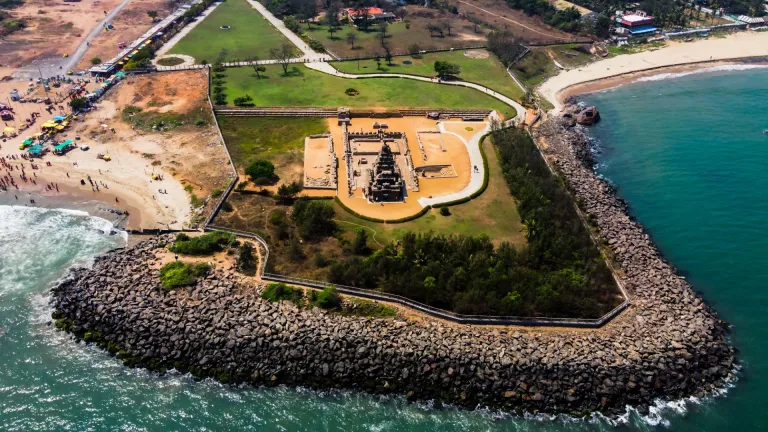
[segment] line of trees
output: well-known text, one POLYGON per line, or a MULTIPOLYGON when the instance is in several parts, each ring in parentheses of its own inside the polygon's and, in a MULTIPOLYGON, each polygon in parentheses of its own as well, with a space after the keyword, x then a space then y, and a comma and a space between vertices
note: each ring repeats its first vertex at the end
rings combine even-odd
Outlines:
POLYGON ((512 193, 518 201, 518 211, 525 227, 527 246, 516 248, 505 242, 496 247, 487 236, 478 236, 406 233, 399 244, 391 243, 366 258, 355 257, 332 264, 329 270, 329 280, 334 283, 381 290, 400 295, 437 307, 465 314, 532 316, 599 317, 618 303, 617 290, 611 275, 578 216, 569 195, 558 178, 552 175, 529 136, 515 129, 505 129, 493 133, 493 141, 498 151, 502 170, 512 193))

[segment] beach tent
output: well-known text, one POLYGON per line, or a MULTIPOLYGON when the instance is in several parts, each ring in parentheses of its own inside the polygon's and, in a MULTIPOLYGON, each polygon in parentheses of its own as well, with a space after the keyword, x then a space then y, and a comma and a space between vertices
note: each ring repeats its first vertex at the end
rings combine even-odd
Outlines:
POLYGON ((31 139, 27 139, 23 141, 23 145, 26 146, 32 145, 34 141, 31 139))
POLYGON ((28 153, 32 155, 40 155, 44 152, 45 148, 44 146, 35 144, 28 149, 28 153))
POLYGON ((58 115, 60 116, 55 116, 54 115, 53 120, 56 121, 56 122, 65 120, 66 118, 67 117, 63 116, 58 115))
POLYGON ((4 133, 6 133, 10 134, 14 132, 15 132, 15 128, 11 127, 5 127, 3 130, 4 133))

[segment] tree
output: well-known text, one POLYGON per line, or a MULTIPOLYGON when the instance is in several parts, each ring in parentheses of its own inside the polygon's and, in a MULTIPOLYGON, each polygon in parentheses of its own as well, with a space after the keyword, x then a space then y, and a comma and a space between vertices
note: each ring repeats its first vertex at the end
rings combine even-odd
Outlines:
POLYGON ((447 20, 442 23, 442 27, 446 30, 449 36, 451 36, 452 24, 449 20, 447 20))
POLYGON ((367 254, 368 250, 367 242, 368 238, 367 231, 363 228, 359 228, 356 232, 356 236, 352 243, 352 247, 353 253, 359 255, 363 255, 367 254))
POLYGON ((292 183, 288 184, 283 184, 278 188, 277 193, 278 197, 281 202, 285 203, 295 198, 298 193, 302 190, 303 186, 300 182, 293 181, 292 183))
POLYGON ((156 10, 150 10, 146 12, 148 13, 147 14, 152 20, 153 23, 156 19, 158 15, 158 11, 156 10))
POLYGON ((385 40, 387 37, 387 24, 386 22, 383 22, 379 23, 378 28, 380 42, 383 46, 385 44, 385 40))
POLYGON ((377 52, 376 54, 375 52, 374 58, 377 65, 377 70, 381 70, 381 55, 377 52))
POLYGON ((69 103, 70 106, 73 110, 78 111, 76 110, 81 110, 89 106, 89 100, 84 97, 73 98, 69 103))
POLYGON ((428 31, 429 30, 431 38, 432 37, 434 37, 434 34, 437 33, 442 37, 444 36, 444 27, 440 25, 437 25, 433 23, 429 23, 427 26, 428 31))
POLYGON ((341 11, 340 3, 336 1, 332 1, 326 9, 325 20, 328 25, 332 27, 339 27, 340 22, 339 21, 339 15, 341 11))
POLYGON ((261 65, 255 63, 259 61, 259 60, 258 56, 251 56, 249 61, 254 62, 253 67, 252 65, 255 74, 256 74, 257 79, 261 79, 260 73, 265 72, 266 68, 261 65))
POLYGON ((384 47, 385 51, 385 59, 387 63, 388 66, 392 66, 392 64, 393 56, 389 47, 385 45, 384 47))
POLYGON ((371 17, 369 13, 369 9, 367 5, 363 2, 354 8, 354 13, 356 18, 355 21, 358 27, 364 31, 366 31, 369 29, 371 22, 371 17))
POLYGON ((274 48, 269 51, 271 55, 281 66, 285 75, 288 76, 288 67, 293 56, 293 49, 292 45, 288 44, 282 44, 281 48, 274 48))
POLYGON ((483 23, 480 19, 473 15, 469 15, 471 16, 467 16, 467 20, 471 22, 473 25, 473 32, 475 33, 479 33, 479 26, 483 24, 483 23))
POLYGON ((336 39, 333 35, 338 29, 337 27, 332 25, 328 28, 328 32, 329 32, 331 36, 330 37, 331 40, 335 40, 336 39))
POLYGON ((417 43, 413 43, 408 47, 408 51, 411 56, 417 59, 420 54, 421 49, 419 45, 417 43))
POLYGON ((102 62, 101 58, 97 57, 95 57, 91 59, 90 62, 92 65, 97 65, 101 63, 103 63, 102 62))
POLYGON ((437 74, 442 77, 457 76, 460 74, 460 69, 459 65, 439 60, 434 62, 434 69, 437 74))
POLYGON ((253 246, 248 242, 244 242, 240 248, 240 252, 237 261, 237 268, 241 273, 251 274, 256 268, 256 261, 253 252, 253 246))
POLYGON ((286 28, 291 31, 295 33, 299 33, 300 30, 298 22, 294 16, 285 16, 287 17, 283 18, 283 22, 286 28))
POLYGON ((357 40, 357 35, 354 31, 350 31, 352 32, 347 33, 346 38, 347 43, 350 44, 352 50, 355 50, 355 43, 357 40))
POLYGON ((245 174, 249 176, 252 181, 256 183, 258 179, 264 179, 271 180, 274 176, 275 169, 274 165, 270 162, 266 160, 256 160, 249 165, 245 170, 245 174))
POLYGON ((317 200, 309 200, 305 198, 300 198, 294 202, 293 207, 292 219, 297 226, 298 231, 302 238, 310 240, 314 240, 326 237, 333 234, 337 230, 337 226, 333 219, 335 212, 333 208, 324 202, 317 200))

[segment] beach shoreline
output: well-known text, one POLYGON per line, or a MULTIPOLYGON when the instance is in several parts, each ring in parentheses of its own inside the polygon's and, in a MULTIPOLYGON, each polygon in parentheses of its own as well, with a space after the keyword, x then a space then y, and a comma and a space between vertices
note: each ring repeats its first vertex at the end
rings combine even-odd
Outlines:
POLYGON ((712 38, 689 43, 675 41, 658 50, 648 50, 633 54, 626 54, 595 62, 580 68, 568 70, 546 80, 537 90, 540 95, 548 100, 555 108, 550 112, 556 114, 562 110, 565 100, 569 97, 608 89, 631 83, 640 79, 670 73, 691 73, 715 67, 741 65, 768 65, 768 32, 740 32, 721 38, 712 38))

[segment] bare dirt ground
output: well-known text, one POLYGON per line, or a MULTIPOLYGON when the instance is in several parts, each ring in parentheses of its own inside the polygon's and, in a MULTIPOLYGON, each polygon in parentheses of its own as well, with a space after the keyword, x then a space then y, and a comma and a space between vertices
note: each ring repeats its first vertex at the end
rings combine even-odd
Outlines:
MULTIPOLYGON (((453 165, 457 176, 452 178, 419 178, 419 192, 409 190, 405 202, 386 204, 370 204, 362 197, 362 190, 358 188, 350 198, 348 191, 346 165, 340 159, 338 176, 339 180, 338 196, 346 206, 363 215, 384 219, 396 219, 418 213, 422 208, 417 200, 421 197, 442 196, 462 190, 469 182, 471 171, 469 156, 465 146, 458 137, 450 134, 441 134, 446 151, 439 149, 429 152, 427 161, 423 161, 415 132, 425 130, 437 130, 437 121, 419 117, 386 118, 390 131, 406 132, 414 167, 439 164, 453 165)), ((330 119, 329 125, 334 141, 336 155, 343 155, 343 142, 341 136, 341 129, 336 123, 335 119, 330 119)), ((355 118, 350 125, 350 131, 374 131, 372 125, 377 119, 355 118)), ((474 135, 484 128, 480 123, 467 123, 473 127, 474 135)), ((465 130, 462 138, 470 132, 465 130)))
MULTIPOLYGON (((132 228, 185 228, 203 219, 211 209, 215 200, 206 200, 213 190, 226 187, 231 175, 231 168, 223 146, 214 125, 212 115, 206 101, 206 77, 203 70, 136 76, 115 86, 98 105, 98 109, 73 122, 69 129, 57 135, 58 140, 81 138, 76 143, 89 145, 89 151, 75 149, 63 156, 47 155, 38 164, 36 185, 19 182, 24 189, 45 194, 57 194, 46 190, 45 184, 51 181, 59 185, 59 193, 101 201, 130 212, 127 227, 132 228), (172 114, 182 116, 201 113, 207 121, 202 125, 184 124, 165 131, 157 131, 135 128, 123 119, 122 110, 128 105, 140 106, 147 117, 172 114), (98 158, 98 154, 109 155, 112 160, 107 162, 98 158), (191 193, 199 199, 198 206, 193 206, 191 193), (98 190, 85 180, 89 178, 99 186, 98 190), (191 186, 191 192, 184 189, 191 186)), ((8 147, 3 144, 3 154, 18 154, 18 139, 8 147)))
POLYGON ((527 43, 540 43, 563 42, 576 39, 575 36, 553 28, 543 23, 540 18, 529 16, 522 12, 512 9, 502 0, 459 0, 459 11, 466 16, 473 16, 500 30, 506 30, 527 43))
POLYGON ((48 57, 60 57, 73 51, 84 37, 95 27, 104 16, 104 11, 111 11, 121 0, 84 0, 80 2, 68 3, 51 0, 26 0, 22 6, 8 11, 14 19, 23 19, 26 23, 27 27, 23 30, 14 33, 4 41, 0 42, 0 65, 8 67, 19 67, 34 60, 39 60, 48 57))
POLYGON ((324 182, 329 183, 326 185, 331 186, 333 182, 332 177, 331 157, 330 156, 328 138, 306 139, 305 146, 304 161, 305 187, 317 187, 325 185, 324 182))
POLYGON ((129 43, 140 36, 154 25, 151 18, 147 15, 148 11, 154 10, 158 12, 158 20, 172 13, 168 0, 132 0, 111 22, 114 26, 115 30, 104 31, 97 36, 91 43, 90 47, 76 67, 81 70, 92 67, 90 60, 98 56, 104 63, 114 57, 120 50, 117 43, 122 42, 129 43))

